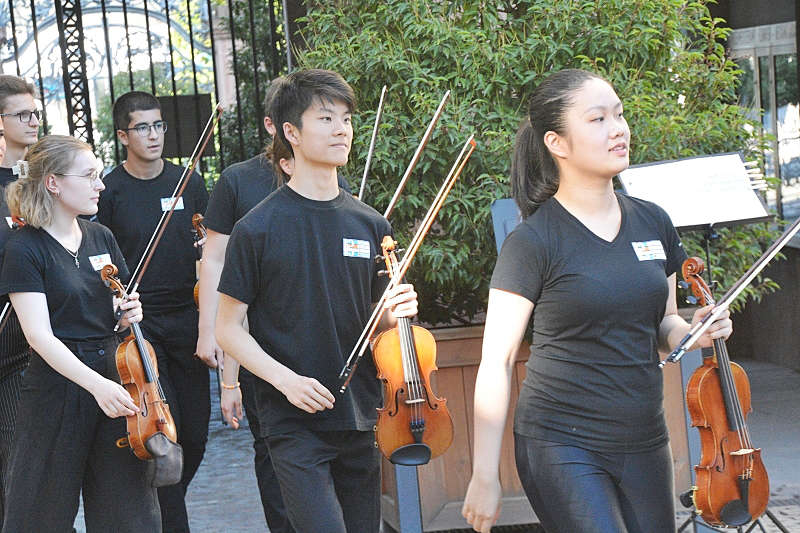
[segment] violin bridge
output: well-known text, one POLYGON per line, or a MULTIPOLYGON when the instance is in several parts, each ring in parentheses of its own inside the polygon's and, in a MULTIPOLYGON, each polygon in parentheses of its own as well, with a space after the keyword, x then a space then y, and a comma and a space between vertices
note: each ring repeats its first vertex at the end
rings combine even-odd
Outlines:
POLYGON ((735 456, 739 456, 748 455, 754 453, 755 450, 751 449, 748 449, 744 448, 746 449, 742 449, 735 451, 734 451, 729 454, 735 456))
POLYGON ((424 399, 409 399, 404 401, 405 404, 409 405, 413 404, 424 403, 424 399))

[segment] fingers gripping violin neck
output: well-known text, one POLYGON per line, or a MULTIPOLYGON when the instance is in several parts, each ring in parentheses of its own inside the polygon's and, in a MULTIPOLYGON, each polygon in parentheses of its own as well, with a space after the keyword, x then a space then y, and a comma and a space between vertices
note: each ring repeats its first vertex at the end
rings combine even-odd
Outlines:
MULTIPOLYGON (((453 439, 453 423, 444 399, 436 397, 430 386, 430 375, 436 368, 436 347, 432 334, 424 328, 410 325, 410 318, 398 318, 396 327, 381 333, 375 341, 373 354, 379 378, 385 384, 384 407, 379 409, 376 427, 376 440, 383 455, 398 464, 426 464, 430 458, 439 456, 449 447, 453 439)), ((388 275, 393 278, 399 274, 394 240, 389 236, 383 238, 382 247, 388 275)))
MULTIPOLYGON (((130 336, 119 345, 116 352, 116 365, 122 384, 131 396, 140 411, 126 418, 127 428, 127 443, 139 459, 145 460, 154 458, 146 445, 148 439, 161 431, 172 443, 177 442, 176 427, 159 381, 156 356, 153 348, 143 335, 138 323, 132 323, 130 336)), ((117 277, 117 267, 111 263, 101 269, 101 278, 117 298, 127 298, 124 287, 117 277)), ((124 448, 125 442, 119 442, 124 448)))
MULTIPOLYGON (((761 450, 754 447, 746 422, 745 415, 752 410, 749 381, 743 368, 730 360, 724 339, 715 339, 713 347, 714 355, 705 359, 689 380, 686 391, 687 407, 692 420, 692 426, 698 428, 701 440, 701 460, 695 467, 697 486, 692 488, 692 496, 696 509, 710 525, 741 526, 760 516, 766 509, 769 496, 768 476, 761 459, 761 450)), ((692 257, 685 261, 682 268, 683 277, 700 305, 715 304, 710 290, 701 276, 705 266, 700 258, 692 257)))

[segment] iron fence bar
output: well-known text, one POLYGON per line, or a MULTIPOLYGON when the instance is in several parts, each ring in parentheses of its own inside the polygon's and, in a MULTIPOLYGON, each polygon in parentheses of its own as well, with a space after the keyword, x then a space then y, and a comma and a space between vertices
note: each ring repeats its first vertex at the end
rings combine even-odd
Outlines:
POLYGON ((48 134, 48 125, 46 108, 45 95, 41 66, 41 57, 39 45, 36 11, 34 0, 31 0, 30 3, 34 38, 37 61, 38 82, 41 102, 42 103, 43 133, 44 135, 48 134))
POLYGON ((134 91, 134 80, 131 56, 130 38, 129 29, 128 17, 127 10, 127 0, 122 0, 123 18, 125 30, 126 42, 127 53, 128 67, 129 83, 130 91, 134 91))
MULTIPOLYGON (((197 71, 195 61, 195 53, 193 31, 191 7, 190 0, 186 0, 186 8, 189 33, 190 52, 193 80, 193 85, 194 97, 193 95, 194 114, 196 125, 196 130, 201 132, 200 114, 198 98, 198 92, 197 71)), ((200 174, 204 173, 205 167, 202 156, 198 162, 200 169, 200 174)))
POLYGON ((59 43, 61 48, 63 77, 70 133, 78 136, 90 144, 94 144, 86 67, 80 0, 56 0, 55 4, 59 34, 59 43))
POLYGON ((156 96, 157 90, 156 92, 155 77, 153 63, 152 47, 150 27, 148 4, 146 0, 144 0, 144 5, 145 25, 147 36, 147 41, 151 87, 152 96, 156 96))
MULTIPOLYGON (((169 7, 169 0, 165 0, 164 3, 167 28, 168 44, 169 49, 170 65, 171 82, 174 105, 175 115, 177 119, 177 95, 178 95, 175 76, 175 70, 173 54, 173 45, 171 37, 171 23, 169 7)), ((181 147, 181 130, 175 123, 174 128, 178 147, 181 147)), ((179 156, 179 165, 182 159, 179 156)))
POLYGON ((14 53, 14 60, 15 58, 17 76, 21 78, 21 71, 19 62, 18 49, 18 44, 16 36, 16 27, 14 13, 14 5, 13 0, 9 0, 9 4, 10 20, 12 32, 12 38, 14 53))
MULTIPOLYGON (((107 65, 109 81, 109 92, 111 107, 112 107, 115 100, 113 77, 113 70, 111 58, 110 44, 107 15, 105 0, 101 0, 101 7, 105 41, 107 65)), ((112 136, 114 144, 114 150, 115 164, 120 164, 119 142, 116 135, 116 126, 112 115, 112 136)))
POLYGON ((240 93, 238 79, 238 70, 236 54, 236 43, 233 5, 232 1, 228 0, 229 22, 231 37, 232 63, 236 98, 237 122, 237 127, 239 142, 239 159, 244 161, 244 141, 242 127, 242 119, 240 93))
MULTIPOLYGON (((211 51, 212 65, 214 85, 215 105, 219 105, 219 93, 217 85, 217 76, 215 51, 214 42, 214 33, 211 0, 207 0, 208 19, 209 27, 209 33, 211 45, 211 51)), ((217 128, 218 136, 219 150, 217 151, 219 162, 220 172, 224 166, 224 160, 222 148, 222 127, 217 128)))
POLYGON ((283 17, 284 35, 286 48, 287 66, 287 71, 292 73, 293 67, 292 55, 291 46, 291 40, 289 24, 287 1, 286 0, 282 0, 283 17))
POLYGON ((275 16, 275 5, 274 0, 268 0, 270 27, 270 40, 269 44, 271 52, 271 57, 272 77, 277 77, 280 72, 280 57, 278 48, 277 33, 277 22, 275 16))
MULTIPOLYGON (((254 14, 253 0, 248 0, 248 6, 249 10, 251 39, 252 59, 252 64, 254 80, 255 106, 256 110, 263 108, 260 95, 258 59, 257 53, 258 47, 256 43, 254 14)), ((263 128, 258 119, 256 125, 259 141, 259 146, 264 146, 263 128)), ((259 114, 259 118, 263 117, 263 112, 259 114)))

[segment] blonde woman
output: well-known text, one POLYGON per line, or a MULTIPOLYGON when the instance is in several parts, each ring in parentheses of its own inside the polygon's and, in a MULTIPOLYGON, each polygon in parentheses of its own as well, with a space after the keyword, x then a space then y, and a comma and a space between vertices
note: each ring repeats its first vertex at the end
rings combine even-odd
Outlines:
MULTIPOLYGON (((113 332, 116 322, 111 294, 101 280, 99 270, 108 262, 117 265, 124 280, 129 273, 116 242, 109 229, 77 217, 96 213, 99 196, 104 188, 96 159, 89 145, 71 137, 52 135, 32 145, 19 169, 20 178, 6 189, 8 208, 27 222, 9 238, 0 275, 0 295, 8 294, 17 313, 24 333, 34 352, 23 382, 7 483, 5 532, 38 531, 71 531, 82 491, 87 531, 161 531, 160 513, 155 489, 149 486, 145 473, 145 463, 135 458, 128 449, 116 447, 115 441, 126 434, 124 417, 138 410, 131 397, 120 384, 113 358, 118 341, 113 332)), ((119 307, 125 312, 120 322, 123 329, 143 318, 137 293, 119 307)))

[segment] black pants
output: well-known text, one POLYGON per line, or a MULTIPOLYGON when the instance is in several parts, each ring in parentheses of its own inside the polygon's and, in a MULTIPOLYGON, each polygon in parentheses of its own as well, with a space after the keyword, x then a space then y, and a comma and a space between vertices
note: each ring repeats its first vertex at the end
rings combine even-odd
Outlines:
POLYGON ((544 529, 549 533, 674 533, 675 525, 672 460, 668 443, 653 451, 638 453, 598 453, 574 446, 540 440, 515 434, 515 450, 517 469, 526 494, 544 529))
POLYGON ((260 414, 256 397, 254 383, 258 378, 242 367, 240 371, 239 380, 241 384, 242 401, 246 414, 250 430, 254 439, 253 445, 255 453, 254 462, 254 467, 265 517, 270 533, 294 533, 294 530, 290 524, 277 477, 272 462, 267 441, 267 435, 266 426, 260 423, 260 414))
POLYGON ((268 436, 269 448, 275 470, 278 477, 291 524, 300 533, 378 533, 380 526, 380 471, 379 452, 374 445, 374 433, 370 431, 316 431, 305 429, 282 434, 268 436))
MULTIPOLYGON (((6 482, 7 505, 3 531, 9 533, 45 531, 49 533, 72 532, 82 491, 87 532, 122 532, 161 531, 161 521, 156 489, 150 487, 145 474, 146 463, 136 458, 128 447, 118 448, 115 441, 126 435, 126 417, 111 419, 102 412, 92 395, 56 372, 39 355, 33 355, 23 381, 9 472, 6 482)), ((107 342, 74 344, 69 346, 79 359, 109 379, 119 381, 114 361, 116 340, 110 338, 107 342)))
POLYGON ((208 367, 194 355, 197 341, 197 310, 191 305, 168 313, 146 312, 141 324, 144 335, 153 346, 157 356, 160 379, 177 429, 178 443, 183 447, 184 461, 183 475, 180 484, 158 488, 158 495, 161 506, 164 533, 181 533, 189 531, 188 518, 185 503, 185 495, 189 485, 202 461, 207 441, 210 415, 210 381, 208 367))

